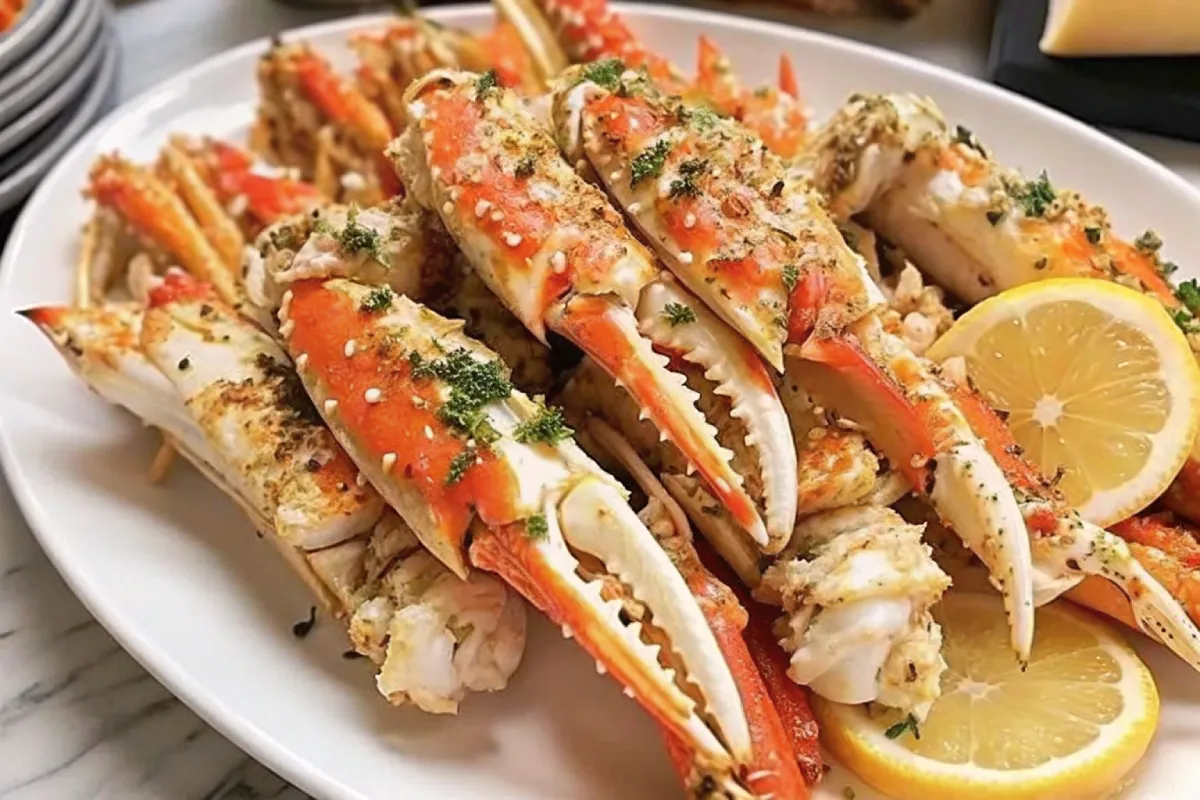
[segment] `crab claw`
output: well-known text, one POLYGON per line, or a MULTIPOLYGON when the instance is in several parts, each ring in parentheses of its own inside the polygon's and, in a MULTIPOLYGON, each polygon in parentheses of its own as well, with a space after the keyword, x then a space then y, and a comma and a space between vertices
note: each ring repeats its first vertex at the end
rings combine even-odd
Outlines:
MULTIPOLYGON (((1039 605, 1077 586, 1090 575, 1107 580, 1124 592, 1129 608, 1104 602, 1097 609, 1126 620, 1130 610, 1138 628, 1163 644, 1194 668, 1200 670, 1200 631, 1187 613, 1195 606, 1193 596, 1181 590, 1177 599, 1153 575, 1159 571, 1170 585, 1179 587, 1178 574, 1187 572, 1189 563, 1200 563, 1200 551, 1190 537, 1147 517, 1123 522, 1110 532, 1084 521, 1062 501, 1050 482, 1026 459, 1005 423, 980 394, 965 386, 953 385, 947 387, 975 432, 982 438, 1009 480, 1022 494, 1021 510, 1029 532, 1039 605), (1144 565, 1122 536, 1127 537, 1145 561, 1144 565)), ((1094 590, 1087 590, 1083 597, 1105 596, 1094 590)))
POLYGON ((192 154, 206 169, 207 179, 225 203, 234 208, 244 203, 245 208, 261 226, 271 225, 285 217, 306 212, 329 201, 313 185, 284 176, 267 174, 249 153, 227 142, 210 138, 203 141, 192 154))
POLYGON ((926 366, 889 335, 873 326, 859 329, 865 335, 811 336, 799 349, 800 357, 789 364, 789 375, 795 375, 827 408, 862 425, 869 437, 987 567, 1004 600, 1010 624, 1013 648, 1022 659, 1027 658, 1032 643, 1034 597, 1030 545, 1021 511, 1011 487, 998 465, 926 366))
POLYGON ((91 169, 86 194, 101 206, 111 209, 141 237, 166 254, 198 279, 212 285, 221 299, 230 304, 238 304, 242 297, 240 285, 236 281, 234 268, 226 262, 206 237, 200 226, 179 197, 152 172, 114 154, 99 158, 91 169))
POLYGON ((730 397, 733 417, 742 420, 747 429, 746 444, 757 453, 759 471, 762 477, 768 542, 764 549, 768 553, 779 552, 790 538, 797 514, 798 494, 797 456, 787 415, 765 365, 752 349, 705 306, 675 283, 660 281, 646 286, 636 312, 643 332, 660 349, 705 369, 705 378, 716 384, 714 394, 730 397))
POLYGON ((737 689, 701 613, 683 581, 620 494, 616 483, 576 446, 556 414, 514 390, 498 357, 460 332, 463 327, 389 291, 339 279, 293 283, 280 311, 281 332, 304 384, 333 432, 359 467, 432 553, 462 576, 471 564, 495 571, 568 631, 660 721, 710 764, 737 762, 747 753, 749 736, 737 689))
MULTIPOLYGON (((597 189, 581 179, 562 159, 553 143, 512 92, 501 89, 485 76, 440 71, 415 83, 408 92, 410 126, 392 152, 416 202, 436 212, 486 284, 533 334, 544 340, 546 326, 578 345, 626 389, 661 433, 675 444, 756 543, 770 547, 767 528, 741 477, 729 465, 732 454, 718 443, 715 430, 695 408, 697 396, 669 366, 667 357, 653 350, 659 328, 646 314, 655 311, 658 295, 647 296, 660 277, 653 257, 624 226, 620 217, 597 189)), ((731 357, 731 351, 705 352, 710 343, 733 343, 733 333, 718 331, 668 337, 687 350, 679 354, 705 366, 731 357)), ((780 429, 778 399, 761 382, 742 411, 752 432, 780 429)), ((788 508, 781 492, 771 509, 777 543, 788 508)), ((749 376, 754 366, 732 364, 729 375, 749 376)), ((677 323, 696 318, 693 310, 683 307, 677 323)), ((728 392, 739 391, 736 379, 725 383, 728 392)))

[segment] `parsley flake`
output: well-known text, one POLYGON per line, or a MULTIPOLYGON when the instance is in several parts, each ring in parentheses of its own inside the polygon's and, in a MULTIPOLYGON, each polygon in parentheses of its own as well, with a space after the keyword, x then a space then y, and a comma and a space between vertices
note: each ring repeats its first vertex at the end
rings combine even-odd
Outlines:
POLYGON ((961 144, 985 156, 987 155, 986 151, 973 132, 969 129, 961 125, 957 125, 955 131, 953 142, 961 144))
POLYGON ((782 269, 782 279, 785 289, 790 293, 798 283, 799 279, 799 270, 797 266, 793 264, 785 264, 782 269))
POLYGON ((704 175, 708 168, 708 161, 704 159, 688 159, 680 164, 678 170, 678 177, 671 182, 669 190, 669 197, 674 200, 684 196, 691 197, 698 197, 701 192, 696 180, 704 175))
POLYGON ((917 718, 910 713, 902 721, 891 726, 885 730, 885 736, 889 739, 897 739, 907 730, 911 731, 915 739, 920 740, 920 735, 917 718))
POLYGON ((514 429, 514 438, 519 442, 527 444, 537 443, 554 444, 572 436, 573 430, 565 424, 561 410, 557 407, 540 405, 536 414, 532 419, 522 422, 514 429))
MULTIPOLYGON (((378 232, 357 222, 359 212, 358 208, 352 206, 348 212, 346 226, 340 231, 335 232, 326 224, 326 229, 319 231, 334 236, 338 243, 340 249, 346 254, 366 254, 387 267, 381 248, 381 239, 378 232)), ((313 229, 317 231, 323 220, 319 220, 313 229)))
POLYGON ((589 81, 609 90, 616 90, 620 83, 620 78, 626 68, 624 63, 618 58, 607 58, 589 64, 582 70, 582 81, 589 81))
POLYGON ((715 127, 719 119, 719 115, 711 109, 704 107, 699 107, 688 111, 688 121, 699 131, 707 131, 715 127))
POLYGON ((393 293, 389 286, 381 286, 371 290, 364 299, 360 305, 360 310, 367 313, 381 313, 391 308, 393 297, 393 293))
POLYGON ((1011 191, 1013 197, 1021 206, 1026 216, 1031 218, 1042 217, 1050 206, 1056 199, 1057 195, 1049 180, 1047 173, 1043 171, 1036 180, 1029 181, 1011 191))
POLYGON ((450 396, 437 412, 438 418, 451 427, 485 445, 495 442, 500 436, 487 420, 483 408, 494 401, 507 398, 514 388, 506 377, 498 360, 480 361, 462 347, 449 353, 445 358, 429 361, 416 352, 410 353, 409 360, 413 378, 438 377, 450 386, 450 396))
POLYGON ((1165 277, 1168 277, 1174 274, 1179 268, 1175 262, 1171 261, 1165 261, 1160 264, 1159 269, 1160 273, 1165 277))
POLYGON ((466 473, 475 462, 477 457, 477 453, 475 449, 471 447, 467 447, 451 460, 445 480, 445 485, 450 486, 456 484, 462 480, 466 473))
POLYGON ((1179 284, 1175 292, 1175 296, 1186 309, 1194 315, 1200 312, 1200 286, 1194 278, 1179 284))
POLYGON ((1163 243, 1160 237, 1152 230, 1147 230, 1136 239, 1134 244, 1138 251, 1145 254, 1152 254, 1161 249, 1163 243))
POLYGON ((688 306, 680 303, 670 302, 665 305, 662 315, 670 324, 673 327, 694 322, 696 321, 696 316, 694 310, 688 306))
POLYGON ((546 538, 549 532, 549 526, 545 516, 542 514, 537 514, 526 519, 526 533, 532 538, 540 540, 546 538))
POLYGON ((1100 243, 1102 236, 1102 228, 1094 226, 1089 226, 1084 228, 1085 235, 1089 243, 1095 245, 1100 243))
POLYGON ((498 75, 495 69, 489 69, 481 75, 475 82, 476 94, 476 102, 482 102, 488 95, 488 94, 499 87, 498 75))
POLYGON ((668 154, 671 148, 670 142, 664 138, 660 138, 650 147, 638 154, 633 160, 631 166, 631 186, 635 186, 643 180, 649 177, 657 177, 661 172, 668 154))

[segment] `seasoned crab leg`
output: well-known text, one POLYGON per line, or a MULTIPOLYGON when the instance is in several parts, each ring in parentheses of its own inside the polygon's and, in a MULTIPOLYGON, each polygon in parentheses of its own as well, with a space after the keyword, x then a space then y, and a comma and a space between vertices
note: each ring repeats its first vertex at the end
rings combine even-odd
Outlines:
MULTIPOLYGON (((788 55, 780 56, 779 87, 748 88, 739 83, 728 60, 713 41, 703 35, 699 40, 698 73, 694 81, 688 80, 679 68, 648 48, 632 31, 618 13, 611 9, 606 0, 520 0, 525 16, 543 16, 556 36, 559 44, 573 62, 599 62, 591 69, 598 74, 644 69, 649 78, 667 93, 680 95, 696 105, 708 107, 742 122, 756 132, 780 156, 790 158, 800 150, 807 136, 807 114, 800 101, 794 68, 788 55)), ((526 47, 535 48, 541 44, 526 35, 526 47)), ((496 5, 508 6, 511 0, 496 5)))
MULTIPOLYGON (((1038 605, 1048 602, 1090 576, 1106 579, 1124 592, 1138 628, 1162 643, 1194 668, 1200 671, 1200 631, 1188 616, 1194 600, 1180 582, 1170 581, 1180 594, 1175 599, 1154 576, 1157 565, 1154 556, 1144 566, 1122 537, 1082 520, 1054 491, 1051 482, 1021 455, 1021 449, 1003 421, 978 393, 965 386, 948 386, 962 410, 1012 482, 1022 493, 1021 507, 1031 539, 1038 605)), ((1131 521, 1118 529, 1146 541, 1145 526, 1131 521)), ((1178 546, 1156 547, 1183 553, 1178 546)), ((1167 536, 1162 531, 1158 543, 1165 543, 1167 536)))
MULTIPOLYGON (((963 126, 951 127, 931 100, 903 94, 855 96, 822 127, 807 147, 803 165, 840 220, 859 213, 870 227, 903 249, 924 272, 962 299, 973 303, 1017 285, 1059 276, 1088 277, 1115 281, 1148 294, 1161 302, 1183 328, 1194 351, 1200 354, 1200 326, 1195 321, 1200 295, 1187 306, 1169 279, 1175 267, 1160 256, 1161 240, 1149 230, 1131 244, 1114 233, 1104 209, 1088 204, 1076 192, 1056 190, 1045 174, 1032 181, 998 163, 978 138, 963 126)), ((1168 505, 1197 522, 1200 516, 1200 438, 1187 463, 1165 498, 1168 505)))
POLYGON ((93 165, 86 194, 102 207, 111 209, 141 237, 176 261, 181 266, 200 280, 210 283, 223 301, 236 306, 242 301, 242 292, 236 277, 236 270, 224 260, 178 195, 150 171, 113 154, 101 158, 93 165))
MULTIPOLYGON (((23 311, 48 337, 76 373, 103 398, 158 428, 202 473, 246 511, 254 526, 266 536, 329 612, 346 623, 355 650, 379 665, 378 690, 394 704, 412 703, 432 713, 454 713, 466 692, 502 690, 520 662, 525 634, 524 607, 498 580, 479 572, 462 582, 421 548, 414 534, 393 512, 387 512, 373 525, 364 517, 365 532, 321 549, 300 549, 284 542, 273 522, 282 518, 294 532, 296 512, 271 505, 282 494, 251 491, 219 454, 171 382, 148 361, 139 347, 141 310, 132 304, 76 309, 45 307, 23 311)), ((346 502, 336 485, 326 499, 317 498, 302 510, 312 529, 345 527, 346 502), (324 509, 335 516, 325 525, 312 518, 324 509)), ((354 493, 366 497, 378 516, 379 499, 369 487, 355 487, 354 493)), ((254 442, 270 451, 274 446, 259 431, 254 442)), ((225 352, 217 359, 228 366, 225 352)))
POLYGON ((863 427, 865 435, 933 506, 986 565, 1005 598, 1015 651, 1024 659, 1032 643, 1033 611, 1029 546, 1013 490, 924 362, 884 329, 874 311, 884 298, 815 196, 752 132, 734 121, 699 112, 662 93, 640 75, 624 75, 600 83, 585 69, 571 68, 555 88, 554 115, 557 137, 570 161, 586 163, 654 247, 665 265, 776 367, 783 370, 785 346, 790 356, 786 372, 827 408, 863 427))
POLYGON ((356 199, 372 205, 403 191, 383 152, 395 134, 386 115, 351 82, 336 74, 331 64, 305 43, 277 43, 259 60, 258 75, 261 98, 252 138, 254 149, 272 162, 295 168, 334 199, 356 199))
POLYGON ((550 411, 515 391, 496 356, 461 333, 461 326, 385 289, 334 278, 292 283, 280 309, 281 332, 303 382, 332 431, 368 479, 409 524, 429 550, 460 576, 471 565, 497 573, 579 641, 656 719, 684 741, 707 767, 743 763, 750 751, 750 736, 737 688, 701 612, 678 573, 624 499, 619 488, 573 442, 550 411), (646 609, 645 621, 625 625, 620 618, 624 602, 636 602, 646 609))
MULTIPOLYGON (((749 617, 729 586, 716 578, 702 563, 693 543, 687 516, 629 444, 603 421, 591 420, 589 433, 618 460, 650 500, 639 514, 682 576, 699 604, 737 683, 750 726, 753 747, 751 760, 746 766, 745 786, 757 796, 800 799, 808 797, 808 790, 786 732, 812 721, 811 715, 801 720, 781 720, 745 636, 749 617)), ((690 786, 696 779, 688 779, 694 765, 694 758, 676 759, 687 782, 690 786)), ((785 705, 786 710, 796 711, 797 705, 785 705)))
POLYGON ((493 85, 489 77, 439 71, 414 84, 408 94, 411 124, 392 151, 416 201, 439 214, 446 227, 487 284, 536 337, 544 341, 547 326, 577 345, 629 391, 658 430, 675 444, 753 540, 770 552, 781 548, 795 516, 795 456, 785 415, 768 373, 754 353, 677 283, 663 279, 652 255, 633 236, 600 192, 573 173, 545 132, 524 109, 516 95, 493 85), (668 355, 700 366, 732 401, 759 455, 766 509, 762 514, 743 486, 743 478, 730 467, 731 453, 717 443, 714 429, 695 408, 696 396, 668 366, 668 355))

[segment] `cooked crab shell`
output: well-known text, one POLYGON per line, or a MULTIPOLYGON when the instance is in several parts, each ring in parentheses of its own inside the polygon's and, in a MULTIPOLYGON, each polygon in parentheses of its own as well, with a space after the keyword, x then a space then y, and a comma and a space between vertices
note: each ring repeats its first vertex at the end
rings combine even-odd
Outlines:
POLYGON ((366 476, 441 561, 462 576, 471 564, 497 573, 570 633, 660 721, 708 763, 742 762, 749 751, 749 733, 737 689, 709 628, 679 575, 624 499, 620 488, 563 433, 555 413, 516 392, 495 355, 461 333, 462 327, 387 289, 337 279, 291 283, 280 311, 282 334, 302 381, 333 431, 366 476), (647 608, 647 622, 622 623, 622 595, 647 608), (647 629, 658 631, 653 644, 642 638, 647 629), (616 581, 592 579, 598 572, 616 581))

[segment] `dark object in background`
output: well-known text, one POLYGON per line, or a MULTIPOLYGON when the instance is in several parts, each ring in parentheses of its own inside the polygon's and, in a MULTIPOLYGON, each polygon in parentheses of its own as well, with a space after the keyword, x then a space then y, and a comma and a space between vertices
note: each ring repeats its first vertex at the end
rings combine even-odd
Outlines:
POLYGON ((1200 141, 1200 57, 1074 58, 1052 58, 1041 53, 1038 47, 1047 16, 1048 0, 999 0, 989 62, 989 75, 994 82, 1094 124, 1120 127, 1200 141))

